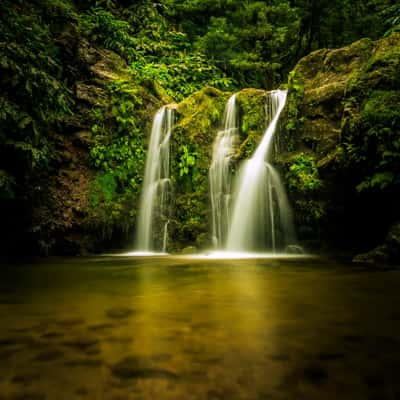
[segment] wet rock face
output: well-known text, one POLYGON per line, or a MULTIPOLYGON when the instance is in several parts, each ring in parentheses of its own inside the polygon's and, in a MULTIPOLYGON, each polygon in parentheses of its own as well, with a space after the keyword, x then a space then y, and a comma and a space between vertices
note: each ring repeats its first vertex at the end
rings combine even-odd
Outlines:
MULTIPOLYGON (((400 34, 393 35, 374 42, 369 39, 363 39, 346 47, 332 50, 326 49, 318 50, 303 58, 290 74, 286 131, 281 142, 281 155, 276 159, 286 173, 289 195, 294 205, 299 235, 307 247, 334 247, 351 250, 372 248, 383 241, 391 224, 400 217, 396 203, 400 202, 398 184, 394 178, 400 169, 388 154, 398 157, 399 149, 392 144, 398 141, 400 117, 397 106, 400 93, 400 51, 400 34), (299 153, 315 164, 317 170, 311 172, 306 163, 299 163, 299 153), (300 185, 313 176, 319 178, 319 184, 307 187, 300 185), (293 182, 299 177, 297 186, 293 182)), ((385 248, 379 250, 386 252, 385 248)))

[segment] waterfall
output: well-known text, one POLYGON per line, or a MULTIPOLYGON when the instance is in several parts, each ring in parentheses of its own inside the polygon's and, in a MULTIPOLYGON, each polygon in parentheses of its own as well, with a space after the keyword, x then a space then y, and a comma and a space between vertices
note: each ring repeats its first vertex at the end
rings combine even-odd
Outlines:
POLYGON ((277 171, 270 163, 272 139, 278 124, 280 115, 285 105, 287 91, 277 90, 269 93, 266 109, 266 113, 268 125, 263 137, 252 158, 243 163, 235 187, 235 198, 232 218, 228 235, 226 249, 235 252, 248 252, 268 249, 273 251, 284 249, 286 245, 294 243, 294 232, 290 208, 285 191, 277 171))
POLYGON ((238 121, 236 107, 236 94, 229 98, 225 108, 223 129, 218 132, 213 145, 212 161, 209 172, 209 177, 212 219, 212 238, 214 247, 221 248, 225 243, 227 234, 229 229, 232 175, 231 170, 231 162, 237 148, 238 142, 238 121))
POLYGON ((136 247, 138 251, 146 252, 155 251, 166 251, 169 217, 169 209, 171 185, 169 175, 170 151, 170 138, 174 121, 174 110, 168 106, 163 106, 155 115, 153 122, 145 167, 145 171, 140 202, 136 238, 136 247))

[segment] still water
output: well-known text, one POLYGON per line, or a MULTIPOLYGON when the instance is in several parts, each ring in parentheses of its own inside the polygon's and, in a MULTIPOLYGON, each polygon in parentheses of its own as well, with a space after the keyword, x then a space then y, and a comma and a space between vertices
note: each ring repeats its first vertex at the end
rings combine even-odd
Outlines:
POLYGON ((99 257, 71 259, 54 259, 36 264, 0 267, 0 399, 25 400, 102 399, 119 400, 262 399, 350 399, 355 400, 400 399, 400 271, 369 271, 309 258, 224 260, 209 260, 179 257, 99 257))

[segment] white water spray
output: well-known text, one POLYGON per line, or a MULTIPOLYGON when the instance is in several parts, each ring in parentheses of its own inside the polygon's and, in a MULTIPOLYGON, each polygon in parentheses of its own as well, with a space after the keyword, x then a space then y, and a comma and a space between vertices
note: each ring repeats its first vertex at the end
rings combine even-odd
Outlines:
POLYGON ((167 243, 169 216, 169 200, 171 192, 169 174, 170 152, 170 138, 174 121, 174 110, 168 106, 164 106, 155 115, 152 128, 145 167, 145 172, 141 196, 136 237, 136 249, 141 252, 161 251, 165 252, 167 243))

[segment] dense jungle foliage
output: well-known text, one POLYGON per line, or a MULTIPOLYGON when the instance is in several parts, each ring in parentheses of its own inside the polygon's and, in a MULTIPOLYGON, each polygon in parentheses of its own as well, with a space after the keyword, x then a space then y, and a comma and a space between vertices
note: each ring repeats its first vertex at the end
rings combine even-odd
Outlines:
MULTIPOLYGON (((270 89, 285 83, 288 75, 299 59, 313 50, 325 47, 340 47, 363 37, 378 39, 400 29, 400 7, 395 0, 273 0, 269 1, 239 0, 3 0, 0 5, 0 215, 2 221, 1 236, 2 245, 9 250, 18 242, 32 243, 32 236, 38 244, 32 251, 47 253, 52 230, 56 231, 58 222, 54 215, 35 215, 35 209, 46 202, 50 192, 49 182, 66 162, 60 160, 60 142, 72 140, 72 132, 89 132, 82 157, 71 157, 62 173, 67 176, 87 162, 90 166, 88 193, 82 194, 93 211, 90 217, 83 217, 83 225, 102 232, 103 237, 112 235, 116 227, 122 231, 132 229, 131 223, 126 220, 127 211, 136 202, 143 171, 146 139, 151 114, 158 105, 168 102, 178 102, 206 85, 227 91, 234 91, 247 87, 270 89), (77 93, 87 82, 95 80, 87 65, 89 57, 77 56, 77 49, 84 42, 86 46, 112 51, 121 59, 120 66, 107 79, 91 104, 83 112, 77 93)), ((319 184, 313 161, 300 153, 293 164, 289 186, 303 182, 305 192, 319 184)), ((180 175, 187 176, 197 155, 183 144, 180 149, 180 175)), ((371 186, 384 186, 393 179, 394 170, 379 175, 379 171, 367 181, 359 183, 358 190, 364 190, 371 186)), ((399 100, 390 97, 391 108, 381 114, 372 97, 363 113, 378 119, 387 118, 399 100)), ((398 151, 397 144, 385 150, 384 139, 377 163, 384 163, 398 151)), ((374 143, 363 143, 354 157, 366 158, 368 150, 376 141, 373 131, 368 136, 374 143)), ((350 154, 355 145, 350 143, 347 150, 350 154)))

